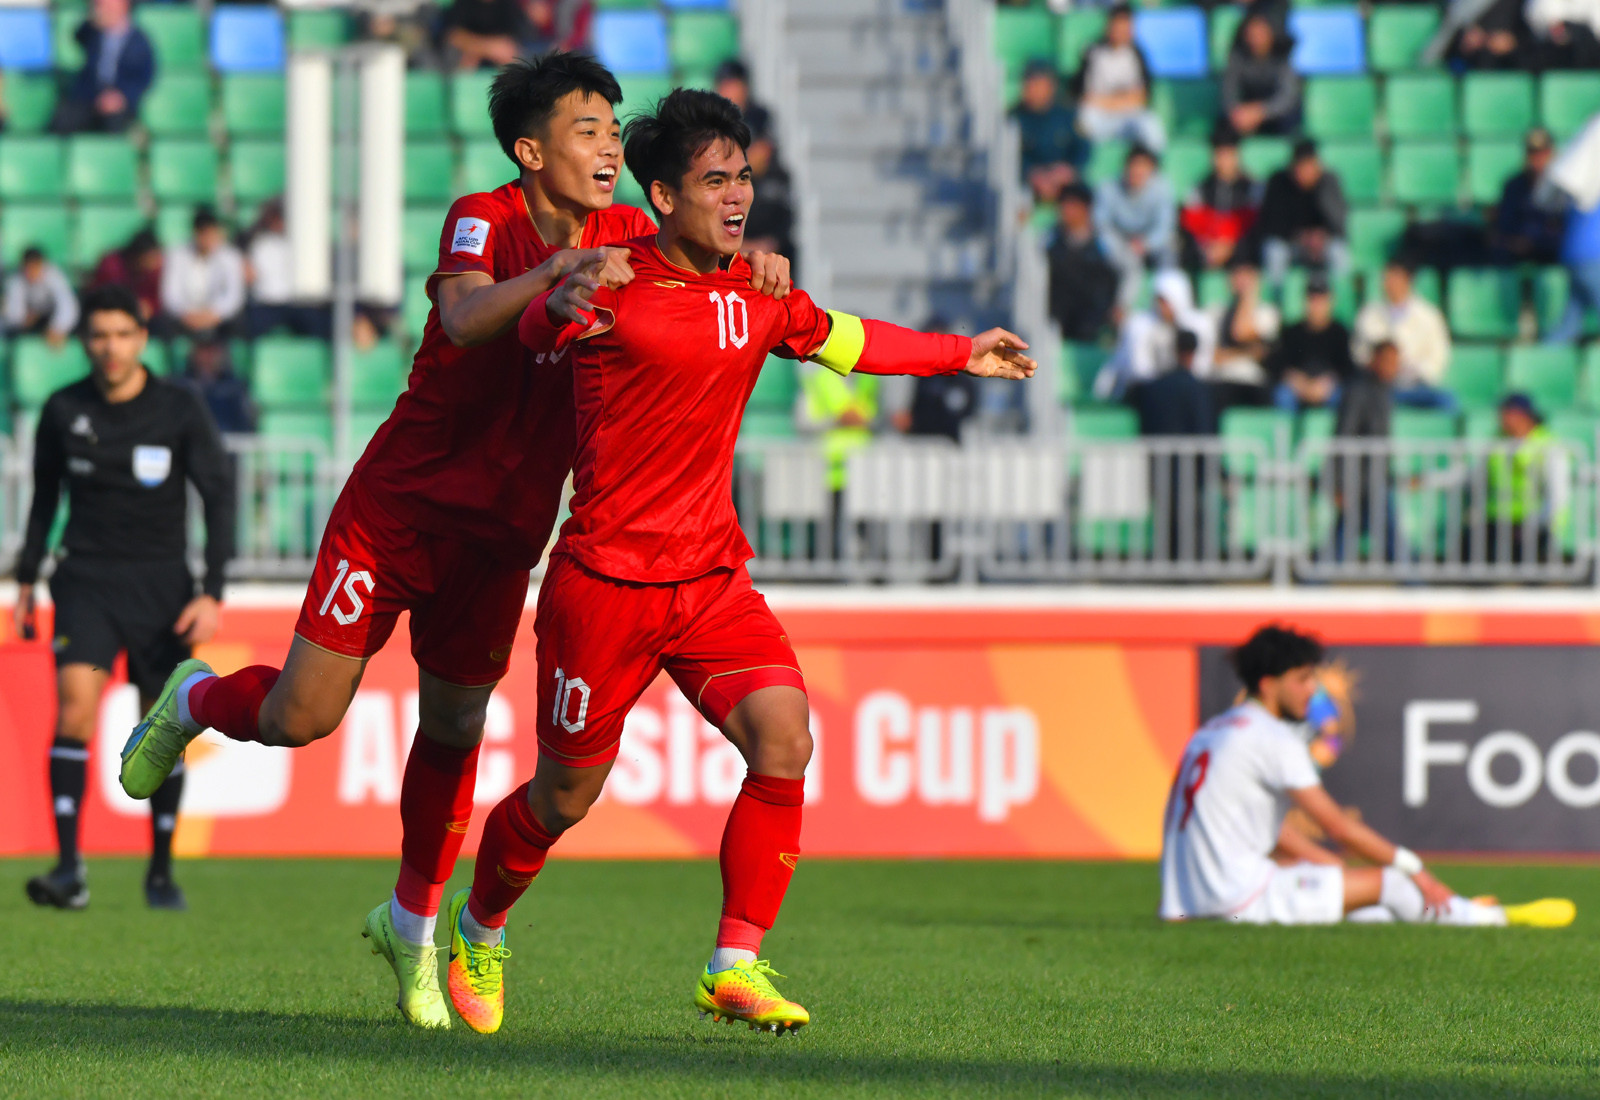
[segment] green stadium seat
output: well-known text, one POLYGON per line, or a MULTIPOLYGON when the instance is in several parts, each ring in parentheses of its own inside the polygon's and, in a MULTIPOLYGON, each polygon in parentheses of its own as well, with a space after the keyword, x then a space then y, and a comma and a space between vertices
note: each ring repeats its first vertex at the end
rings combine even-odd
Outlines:
POLYGON ((1008 74, 1019 73, 1031 59, 1042 58, 1049 59, 1056 36, 1055 18, 1046 10, 1027 8, 1001 8, 995 12, 994 27, 994 44, 996 56, 1008 74))
POLYGON ((462 160, 462 188, 465 194, 493 190, 516 178, 518 173, 499 145, 491 141, 473 141, 464 146, 462 160))
POLYGON ((1211 170, 1211 151, 1208 142, 1193 138, 1173 139, 1167 147, 1162 158, 1162 169, 1180 202, 1211 170))
POLYGON ((173 373, 170 346, 166 341, 151 339, 147 343, 141 358, 142 364, 153 373, 162 376, 168 376, 173 373))
POLYGON ((86 5, 69 3, 51 5, 52 38, 54 65, 58 71, 75 72, 82 68, 85 60, 83 52, 75 39, 76 28, 88 17, 86 5))
POLYGON ((1083 54, 1087 47, 1102 37, 1107 19, 1105 8, 1075 6, 1061 18, 1057 37, 1056 56, 1058 67, 1063 73, 1077 73, 1083 54))
POLYGON ((1392 413, 1390 436, 1394 439, 1416 441, 1441 441, 1457 438, 1459 433, 1456 414, 1445 410, 1398 407, 1392 413))
POLYGON ((41 131, 47 129, 55 108, 57 95, 54 75, 9 71, 4 74, 4 99, 6 111, 6 127, 8 133, 24 133, 41 131))
POLYGON ((1304 97, 1304 121, 1306 130, 1318 139, 1366 137, 1369 141, 1374 133, 1377 102, 1376 86, 1372 78, 1363 76, 1314 78, 1307 82, 1304 97))
POLYGON ((148 221, 142 210, 134 203, 120 204, 81 204, 77 210, 70 259, 72 265, 84 270, 91 270, 103 255, 126 244, 148 221))
POLYGON ((1541 80, 1539 96, 1541 122, 1559 138, 1572 137, 1600 108, 1600 72, 1548 72, 1541 80))
POLYGON ((231 189, 236 202, 260 202, 282 195, 285 187, 285 147, 282 140, 272 139, 234 140, 229 151, 229 177, 231 189))
POLYGON ((1394 138, 1422 138, 1436 140, 1454 135, 1456 114, 1454 78, 1446 73, 1414 73, 1391 76, 1386 83, 1384 98, 1385 115, 1390 136, 1394 138))
POLYGON ((405 77, 406 117, 406 131, 408 138, 433 137, 446 133, 449 127, 449 116, 444 78, 438 73, 425 70, 408 70, 405 77))
POLYGON ((1224 270, 1203 270, 1199 275, 1196 288, 1196 303, 1203 309, 1224 309, 1232 297, 1232 290, 1229 284, 1228 272, 1224 270))
POLYGON ((1566 409, 1549 414, 1547 423, 1552 434, 1560 441, 1577 450, 1585 458, 1591 460, 1595 457, 1597 431, 1600 427, 1600 418, 1591 412, 1566 409))
POLYGON ((332 416, 327 410, 297 410, 267 409, 260 414, 257 434, 265 438, 274 439, 318 442, 327 447, 332 447, 332 416))
POLYGON ((89 366, 86 354, 78 341, 69 341, 58 348, 52 348, 42 336, 21 336, 14 340, 12 362, 12 390, 14 401, 26 407, 39 407, 55 391, 87 376, 89 366))
POLYGON ((217 190, 219 171, 219 159, 215 145, 205 140, 173 139, 156 139, 151 142, 148 161, 151 192, 158 201, 176 200, 214 203, 217 190))
POLYGON ((1455 344, 1453 348, 1444 383, 1464 410, 1494 408, 1505 390, 1503 356, 1499 346, 1492 344, 1455 344))
POLYGON ((123 136, 97 135, 77 135, 67 141, 66 193, 80 199, 133 199, 138 193, 138 154, 134 146, 123 136))
POLYGON ((1383 195, 1383 157, 1379 145, 1370 138, 1366 140, 1347 139, 1322 143, 1319 147, 1319 155, 1324 164, 1338 176, 1346 200, 1352 203, 1378 203, 1383 195))
POLYGON ((1058 399, 1063 406, 1085 403, 1092 399, 1092 389, 1095 378, 1109 357, 1109 352, 1095 344, 1066 342, 1061 345, 1061 364, 1058 399))
POLYGON ((68 207, 61 202, 43 203, 11 203, 0 204, 0 266, 13 267, 28 246, 38 246, 53 263, 69 263, 71 234, 68 207))
POLYGON ((450 122, 452 130, 458 134, 473 137, 492 137, 493 132, 487 110, 488 89, 493 77, 492 73, 469 72, 454 74, 450 79, 450 122))
POLYGON ((186 4, 140 4, 135 9, 135 21, 150 39, 157 63, 157 72, 165 74, 178 70, 203 70, 207 63, 208 55, 204 23, 200 11, 194 6, 186 4))
POLYGON ((1462 129, 1471 138, 1515 136, 1519 138, 1534 125, 1534 81, 1528 74, 1516 72, 1471 72, 1464 76, 1461 86, 1462 129))
POLYGON ((1399 72, 1420 67, 1421 53, 1435 35, 1440 22, 1440 11, 1432 6, 1402 4, 1380 4, 1374 6, 1368 22, 1368 69, 1383 73, 1399 72))
MULTIPOLYGON (((1546 334, 1558 324, 1566 310, 1569 292, 1569 277, 1565 268, 1551 265, 1537 269, 1533 277, 1533 301, 1538 331, 1546 334)), ((1592 311, 1587 315, 1584 334, 1590 336, 1600 334, 1592 311)))
POLYGON ((1506 181, 1522 169, 1524 152, 1521 141, 1509 140, 1475 140, 1469 145, 1467 159, 1468 193, 1474 203, 1485 205, 1497 204, 1506 181))
POLYGON ((455 153, 453 145, 448 140, 408 140, 404 151, 405 197, 410 201, 448 202, 457 196, 455 153))
MULTIPOLYGON (((412 272, 407 278, 403 293, 401 316, 403 329, 413 341, 420 341, 433 304, 426 292, 424 272, 412 272)), ((433 268, 430 262, 429 271, 433 268)))
POLYGON ((221 111, 223 124, 230 135, 280 135, 285 128, 286 106, 286 82, 282 75, 247 73, 243 74, 225 74, 221 79, 221 111))
POLYGON ((1084 170, 1086 180, 1091 186, 1095 186, 1107 180, 1116 178, 1122 172, 1129 148, 1129 143, 1121 139, 1112 139, 1093 143, 1090 158, 1084 170))
POLYGON ((776 441, 796 438, 797 434, 792 413, 752 408, 747 408, 741 420, 739 434, 740 440, 755 440, 776 441))
POLYGON ((1402 141, 1394 143, 1391 153, 1391 193, 1396 200, 1403 203, 1425 205, 1454 205, 1458 200, 1460 169, 1458 156, 1454 142, 1434 141, 1402 141))
POLYGON ((1074 438, 1107 441, 1136 439, 1139 432, 1137 415, 1132 409, 1121 406, 1080 406, 1073 409, 1069 422, 1069 432, 1074 438))
POLYGON ((252 396, 264 408, 273 409, 327 405, 330 369, 328 344, 315 338, 289 336, 266 336, 256 341, 254 361, 251 373, 252 396))
POLYGON ((618 81, 623 98, 617 109, 618 118, 625 120, 652 107, 673 89, 675 83, 669 76, 662 74, 636 73, 619 76, 618 81))
POLYGON ((345 11, 335 9, 299 10, 288 12, 288 38, 291 49, 335 48, 343 45, 351 39, 350 19, 345 11))
POLYGON ((614 202, 637 207, 654 220, 655 216, 641 186, 631 172, 624 167, 617 180, 614 193, 614 202))
POLYGON ((1514 345, 1507 356, 1506 387, 1508 391, 1524 393, 1532 398, 1537 408, 1546 415, 1559 410, 1569 409, 1576 404, 1578 393, 1578 351, 1573 345, 1514 345))
POLYGON ((1509 339, 1516 336, 1521 300, 1520 281, 1514 271, 1494 268, 1458 268, 1451 273, 1448 283, 1448 314, 1451 331, 1458 337, 1485 339, 1509 339))
POLYGON ((1277 170, 1288 165, 1291 153, 1291 143, 1288 138, 1274 137, 1250 137, 1241 142, 1240 153, 1241 163, 1247 173, 1263 181, 1277 170))
POLYGON ((406 385, 406 365, 400 347, 392 341, 384 340, 365 351, 353 351, 350 361, 350 385, 352 405, 357 408, 390 410, 406 385))
POLYGON ((1585 353, 1581 376, 1581 389, 1582 403, 1591 411, 1600 411, 1600 340, 1590 344, 1585 353))
POLYGON ((1208 139, 1219 112, 1219 90, 1215 80, 1156 80, 1152 90, 1151 107, 1162 120, 1170 139, 1190 138, 1204 141, 1208 139))
POLYGON ((402 224, 402 254, 404 267, 408 270, 432 270, 436 267, 439 255, 440 239, 448 208, 436 206, 408 206, 403 213, 402 224))
POLYGON ((1224 412, 1220 420, 1219 433, 1224 440, 1247 440, 1259 442, 1271 454, 1277 451, 1280 443, 1286 443, 1293 438, 1295 425, 1293 414, 1277 409, 1242 407, 1234 407, 1224 412))
POLYGON ((1347 224, 1347 238, 1353 265, 1363 268, 1381 266, 1389 257, 1399 242, 1406 226, 1406 218, 1403 211, 1395 208, 1358 207, 1351 210, 1347 224))
POLYGON ((1499 414, 1496 408, 1463 409, 1462 418, 1461 437, 1466 440, 1478 442, 1487 442, 1499 439, 1499 414))
POLYGON ((364 451, 377 431, 388 418, 393 407, 382 409, 353 409, 350 415, 350 442, 352 455, 359 455, 364 451))
MULTIPOLYGON (((681 11, 673 14, 669 23, 668 38, 669 59, 673 69, 681 71, 706 71, 714 69, 725 60, 736 57, 740 54, 738 24, 732 16, 719 11, 681 11)), ((1047 35, 1041 42, 1048 43, 1052 40, 1047 35)))
POLYGON ((1229 53, 1244 14, 1240 7, 1229 4, 1214 7, 1211 12, 1208 31, 1210 64, 1213 72, 1220 73, 1225 69, 1229 53))
POLYGON ((189 241, 192 235, 192 220, 194 213, 194 206, 186 203, 169 203, 158 206, 155 222, 156 235, 164 246, 173 246, 189 241))
POLYGON ((64 157, 63 143, 59 138, 48 136, 24 137, 0 136, 0 199, 8 202, 24 199, 57 197, 61 194, 64 157))
POLYGON ((749 408, 791 415, 800 388, 798 370, 794 361, 769 354, 763 366, 747 404, 749 408))
POLYGON ((161 74, 140 104, 141 119, 152 134, 159 136, 185 136, 205 134, 209 127, 211 108, 211 92, 210 79, 204 72, 179 72, 161 74))

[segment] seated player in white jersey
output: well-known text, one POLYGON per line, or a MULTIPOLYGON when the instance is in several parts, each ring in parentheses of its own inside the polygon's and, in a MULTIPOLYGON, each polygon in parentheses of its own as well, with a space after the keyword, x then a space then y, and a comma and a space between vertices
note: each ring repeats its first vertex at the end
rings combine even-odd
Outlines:
POLYGON ((1564 899, 1546 899, 1517 907, 1487 904, 1459 896, 1425 869, 1419 857, 1345 814, 1324 789, 1303 735, 1290 724, 1303 722, 1317 685, 1316 670, 1324 655, 1317 639, 1276 625, 1262 627, 1233 653, 1233 664, 1247 691, 1244 701, 1204 725, 1187 744, 1167 803, 1163 838, 1161 917, 1165 920, 1212 918, 1259 924, 1333 924, 1355 911, 1380 906, 1399 922, 1459 925, 1566 925, 1574 918, 1574 906, 1564 899), (1348 868, 1335 858, 1318 859, 1308 846, 1297 851, 1301 861, 1282 866, 1271 857, 1280 847, 1284 817, 1292 804, 1304 811, 1339 849, 1374 865, 1348 868))

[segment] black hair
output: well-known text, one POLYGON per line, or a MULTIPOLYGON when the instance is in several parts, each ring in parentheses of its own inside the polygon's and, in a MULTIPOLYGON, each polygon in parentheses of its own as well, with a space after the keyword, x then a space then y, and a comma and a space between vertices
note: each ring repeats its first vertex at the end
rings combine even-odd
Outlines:
POLYGON ((634 116, 627 123, 624 132, 624 153, 626 165, 654 207, 651 184, 658 180, 675 189, 680 187, 692 159, 716 141, 727 140, 747 151, 752 133, 735 103, 712 92, 678 88, 662 99, 653 111, 634 116))
POLYGON ((1093 191, 1085 184, 1078 180, 1064 186, 1058 196, 1057 201, 1058 205, 1069 200, 1079 202, 1086 206, 1092 206, 1094 199, 1093 191))
POLYGON ((40 246, 36 245, 28 245, 20 256, 21 263, 25 265, 34 261, 43 262, 45 259, 45 254, 40 246))
POLYGON ((1241 136, 1237 130, 1225 116, 1217 120, 1211 129, 1209 138, 1212 149, 1222 147, 1239 147, 1241 140, 1241 136))
POLYGON ((1198 337, 1195 332, 1185 329, 1177 332, 1175 343, 1177 355, 1192 355, 1198 350, 1198 337))
POLYGON ((1108 22, 1113 19, 1126 17, 1131 18, 1133 14, 1133 9, 1131 4, 1126 2, 1119 2, 1114 4, 1108 9, 1107 17, 1108 22))
POLYGON ((488 94, 488 111, 495 136, 505 154, 521 168, 514 151, 516 142, 521 138, 543 134, 561 99, 574 91, 600 96, 613 106, 622 101, 622 93, 616 78, 595 58, 587 54, 556 50, 534 58, 520 58, 511 62, 495 76, 488 94))
POLYGON ((197 232, 204 229, 220 226, 221 222, 213 208, 208 205, 199 205, 194 212, 191 224, 192 230, 197 232))
POLYGON ((81 301, 81 313, 86 322, 89 316, 96 312, 122 312, 128 314, 140 328, 146 327, 141 313, 138 299, 134 293, 125 286, 110 284, 87 291, 81 301))
POLYGON ((1124 166, 1138 158, 1144 158, 1148 160, 1157 168, 1160 164, 1160 156, 1154 149, 1141 143, 1136 142, 1128 150, 1124 160, 1124 166))
POLYGON ((1250 694, 1256 694, 1263 678, 1280 676, 1294 669, 1318 665, 1324 660, 1325 652, 1321 642, 1313 636, 1276 624, 1269 624, 1260 628, 1244 643, 1232 651, 1230 658, 1236 672, 1250 694))
POLYGON ((128 241, 123 250, 125 254, 131 258, 144 254, 152 250, 161 250, 161 244, 153 228, 146 226, 135 233, 128 241))
POLYGON ((1306 159, 1317 157, 1319 153, 1317 142, 1310 138, 1301 138, 1295 142, 1292 148, 1291 163, 1297 163, 1306 159))

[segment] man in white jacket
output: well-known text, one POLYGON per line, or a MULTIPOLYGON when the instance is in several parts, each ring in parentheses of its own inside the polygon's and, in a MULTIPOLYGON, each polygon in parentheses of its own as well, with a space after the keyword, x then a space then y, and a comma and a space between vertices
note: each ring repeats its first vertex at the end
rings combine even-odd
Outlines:
POLYGON ((189 336, 234 336, 245 303, 246 287, 243 255, 226 237, 221 223, 209 208, 201 207, 194 215, 192 241, 167 250, 162 273, 161 297, 166 331, 189 336))
POLYGON ((1455 409, 1455 397, 1441 387, 1451 355, 1451 340, 1446 320, 1438 308, 1413 291, 1413 270, 1401 260, 1392 260, 1383 268, 1383 300, 1366 303, 1356 317, 1351 349, 1357 363, 1369 363, 1375 346, 1386 341, 1395 343, 1400 355, 1400 374, 1395 384, 1394 399, 1397 404, 1424 408, 1455 409))

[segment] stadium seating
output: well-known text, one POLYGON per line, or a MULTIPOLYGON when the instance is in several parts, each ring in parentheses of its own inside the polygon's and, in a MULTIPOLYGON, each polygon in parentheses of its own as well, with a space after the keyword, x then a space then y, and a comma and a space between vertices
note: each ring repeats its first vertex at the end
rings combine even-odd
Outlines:
POLYGON ((202 72, 169 72, 164 69, 140 105, 141 120, 153 134, 165 136, 195 136, 205 134, 209 126, 211 110, 211 92, 209 76, 202 72))
POLYGON ((290 336, 267 336, 257 339, 250 380, 252 396, 266 410, 326 407, 330 372, 328 345, 316 339, 290 336))
POLYGON ((464 137, 492 137, 492 126, 487 114, 487 97, 492 74, 477 72, 455 74, 451 79, 450 96, 450 118, 453 131, 464 137))
POLYGON ((1566 138, 1576 133, 1593 114, 1600 111, 1600 72, 1549 72, 1544 75, 1540 85, 1540 114, 1542 122, 1559 138, 1566 138))
POLYGON ((388 411, 405 385, 407 364, 399 346, 391 341, 383 341, 366 351, 357 351, 352 355, 350 365, 350 393, 352 405, 359 409, 388 411))
POLYGON ((56 106, 57 95, 54 77, 48 74, 29 73, 18 70, 10 70, 5 73, 4 82, 5 107, 7 112, 7 130, 14 133, 38 132, 47 127, 56 106))
POLYGON ((1471 138, 1502 137, 1522 137, 1535 123, 1534 81, 1527 73, 1468 73, 1461 83, 1461 115, 1463 131, 1471 138))
POLYGON ((44 10, 37 8, 0 8, 0 67, 9 70, 43 70, 51 67, 53 57, 52 30, 49 18, 44 10))
POLYGON ((1445 382, 1446 386, 1465 410, 1493 408, 1505 390, 1504 357, 1498 346, 1490 344, 1458 344, 1454 346, 1445 382))
POLYGON ((38 246, 52 262, 66 263, 69 258, 71 235, 70 212, 58 201, 52 202, 0 203, 0 264, 9 268, 17 263, 23 251, 30 246, 38 246))
POLYGON ((1389 78, 1385 85, 1384 112, 1389 135, 1393 138, 1439 139, 1451 135, 1455 128, 1455 82, 1447 73, 1430 73, 1399 74, 1389 78))
POLYGON ((1520 309, 1520 286, 1515 272, 1503 269, 1470 269, 1462 268, 1451 273, 1448 284, 1448 316, 1451 329, 1458 336, 1489 339, 1509 339, 1517 335, 1517 322, 1520 309))
POLYGON ((66 193, 80 199, 131 199, 136 196, 138 187, 138 151, 122 137, 107 135, 76 135, 67 141, 66 193))
POLYGON ((447 132, 451 123, 444 79, 441 74, 419 70, 406 72, 405 85, 406 107, 406 131, 409 151, 411 139, 436 137, 447 132))
POLYGON ((1304 120, 1307 131, 1318 138, 1370 137, 1373 133, 1377 110, 1376 82, 1365 76, 1312 78, 1306 85, 1304 100, 1304 120))
POLYGON ((663 14, 652 11, 611 11, 597 13, 594 24, 594 42, 596 53, 602 62, 615 73, 660 72, 670 68, 667 25, 663 14))
MULTIPOLYGON (((1049 12, 1037 9, 1021 8, 1001 8, 995 12, 995 38, 997 53, 1008 74, 1015 75, 1020 73, 1029 60, 1049 56, 1050 45, 1055 39, 1055 20, 1049 12)), ((1072 23, 1071 16, 1062 21, 1063 35, 1072 23)), ((1067 64, 1066 58, 1078 56, 1062 50, 1062 64, 1067 64)))
POLYGON ((284 78, 280 74, 252 74, 224 75, 221 82, 221 111, 223 124, 230 135, 281 134, 285 127, 286 94, 284 78))
POLYGON ((219 156, 214 143, 201 139, 157 139, 152 141, 148 153, 150 191, 158 201, 211 202, 216 192, 219 174, 219 156))
POLYGON ((25 336, 15 339, 12 355, 12 386, 14 401, 26 408, 35 408, 43 404, 52 392, 85 376, 88 371, 88 360, 81 344, 71 340, 58 348, 52 348, 42 337, 25 336))
POLYGON ((1391 153, 1391 190, 1395 199, 1403 203, 1436 206, 1454 205, 1459 189, 1460 168, 1456 147, 1453 142, 1435 141, 1404 141, 1396 143, 1391 153))
POLYGON ((0 200, 10 201, 47 198, 60 193, 64 166, 64 148, 60 138, 43 136, 0 136, 0 200))
POLYGON ((1507 359, 1506 384, 1508 391, 1528 394, 1539 408, 1550 411, 1572 407, 1577 398, 1578 360, 1577 350, 1571 346, 1537 345, 1521 345, 1511 348, 1507 359))
POLYGON ((92 269, 102 255, 123 245, 147 223, 148 219, 136 204, 86 204, 78 208, 69 262, 80 269, 92 269))
POLYGON ((207 59, 204 21, 197 8, 184 4, 141 4, 135 10, 135 20, 151 41, 163 77, 176 71, 203 69, 207 59))
POLYGON ((229 153, 229 178, 233 196, 236 201, 257 202, 283 194, 285 174, 285 149, 282 141, 278 139, 238 140, 232 143, 229 153))
POLYGON ((1365 70, 1365 34, 1359 11, 1352 7, 1327 7, 1323 8, 1297 8, 1290 13, 1288 27, 1296 42, 1290 60, 1296 71, 1308 75, 1359 74, 1365 70))
POLYGON ((1137 11, 1134 21, 1135 39, 1145 54, 1152 76, 1165 78, 1193 78, 1205 76, 1208 70, 1207 30, 1203 14, 1197 8, 1171 8, 1137 11))
POLYGON ((210 55, 213 66, 223 73, 275 71, 283 69, 286 55, 285 29, 281 13, 274 7, 266 5, 227 4, 216 7, 211 19, 210 55))
POLYGON ((1437 32, 1441 16, 1436 9, 1419 5, 1396 4, 1376 6, 1368 23, 1368 64, 1373 71, 1385 73, 1405 71, 1419 66, 1421 53, 1437 32))

